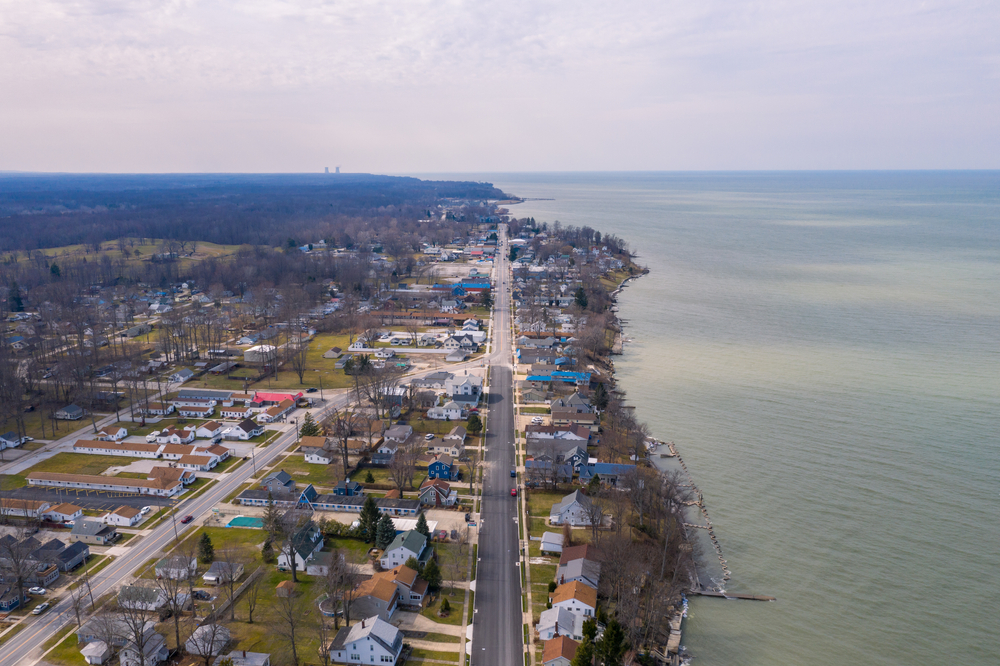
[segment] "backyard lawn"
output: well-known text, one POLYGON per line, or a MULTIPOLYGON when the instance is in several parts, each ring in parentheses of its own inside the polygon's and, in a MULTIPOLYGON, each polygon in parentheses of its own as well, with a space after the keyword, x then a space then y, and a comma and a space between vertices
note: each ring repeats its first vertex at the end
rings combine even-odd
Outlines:
POLYGON ((274 467, 285 471, 293 477, 297 483, 306 484, 311 483, 318 487, 333 488, 343 476, 343 467, 338 461, 327 465, 309 463, 305 462, 304 455, 293 453, 281 459, 274 467))
POLYGON ((548 517, 552 506, 560 501, 565 497, 564 493, 535 490, 529 490, 528 505, 529 515, 534 516, 541 516, 548 517))
POLYGON ((112 466, 127 466, 138 459, 131 457, 95 455, 89 454, 65 452, 60 452, 50 458, 40 461, 24 472, 25 477, 29 472, 44 472, 89 475, 99 475, 112 466))
MULTIPOLYGON (((370 472, 374 479, 374 484, 386 485, 395 487, 395 485, 389 477, 389 470, 384 468, 365 468, 357 470, 351 474, 351 479, 364 485, 368 473, 370 472)), ((414 474, 412 490, 416 491, 427 477, 426 471, 417 470, 414 474)), ((411 490, 408 486, 404 486, 404 492, 411 490)))

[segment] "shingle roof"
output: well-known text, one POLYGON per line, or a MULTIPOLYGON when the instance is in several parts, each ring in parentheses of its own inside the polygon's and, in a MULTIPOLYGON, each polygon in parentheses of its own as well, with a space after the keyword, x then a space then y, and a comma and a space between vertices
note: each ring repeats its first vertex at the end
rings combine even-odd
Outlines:
POLYGON ((398 548, 403 547, 419 555, 426 545, 427 539, 424 535, 414 530, 408 530, 408 531, 398 534, 388 547, 383 551, 387 553, 398 548))
POLYGON ((558 658, 562 657, 568 660, 572 660, 575 656, 579 643, 565 636, 561 636, 545 642, 542 658, 543 664, 558 658))
POLYGON ((597 595, 596 590, 578 581, 575 581, 558 586, 551 596, 552 602, 554 604, 571 599, 575 599, 593 608, 596 608, 597 602, 597 595))

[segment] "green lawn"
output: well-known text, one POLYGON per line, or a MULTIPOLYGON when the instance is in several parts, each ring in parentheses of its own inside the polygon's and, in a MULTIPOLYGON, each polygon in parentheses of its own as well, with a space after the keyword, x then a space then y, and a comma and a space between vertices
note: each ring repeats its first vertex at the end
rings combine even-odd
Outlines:
POLYGON ((532 414, 550 414, 551 412, 550 408, 544 407, 523 407, 520 409, 521 413, 532 414))
MULTIPOLYGON (((20 623, 9 630, 7 633, 0 637, 0 645, 12 638, 27 625, 20 623)), ((80 663, 84 663, 82 657, 80 663)), ((6 624, 5 626, 2 628, 6 628, 6 624)))
POLYGON ((231 455, 231 456, 217 465, 212 471, 216 473, 220 473, 233 471, 237 467, 245 461, 240 457, 231 455))
POLYGON ((77 641, 77 637, 75 633, 71 633, 68 637, 63 640, 50 652, 45 657, 45 662, 63 666, 86 666, 86 662, 80 652, 81 645, 77 641))
POLYGON ((565 497, 565 493, 546 491, 536 490, 529 490, 528 503, 529 516, 543 516, 547 518, 550 515, 551 507, 555 504, 559 502, 565 497))
POLYGON ((5 474, 0 476, 0 491, 6 491, 13 490, 27 486, 27 481, 23 475, 11 475, 5 474))
POLYGON ((214 547, 217 558, 221 557, 221 553, 227 549, 244 550, 252 557, 254 563, 246 568, 251 571, 259 561, 260 547, 266 539, 265 531, 253 529, 239 529, 220 527, 202 527, 197 530, 182 543, 180 548, 186 548, 192 544, 196 544, 203 533, 207 533, 214 547))
POLYGON ((138 458, 119 456, 110 456, 64 452, 60 452, 49 458, 39 462, 24 472, 25 476, 30 472, 45 472, 90 475, 99 475, 112 466, 125 466, 135 462, 138 458))
POLYGON ((457 636, 449 634, 437 633, 429 633, 419 640, 435 642, 450 643, 460 643, 461 639, 457 636))
POLYGON ((452 652, 434 651, 417 648, 414 648, 411 653, 411 657, 415 659, 431 659, 443 661, 457 662, 459 656, 459 652, 452 652))
POLYGON ((558 563, 546 565, 538 564, 530 564, 530 570, 532 583, 543 583, 547 585, 548 582, 555 579, 556 572, 558 568, 558 563))
MULTIPOLYGON (((382 468, 365 468, 357 470, 351 474, 351 480, 364 484, 367 475, 370 471, 374 479, 374 484, 379 485, 383 485, 395 487, 395 485, 389 477, 389 470, 382 468)), ((426 472, 418 471, 415 472, 413 480, 413 490, 417 490, 426 478, 426 472)), ((410 490, 409 486, 404 486, 404 492, 410 490)))
POLYGON ((301 454, 292 453, 282 459, 275 465, 276 469, 282 469, 292 476, 296 482, 304 485, 309 483, 326 488, 333 488, 343 476, 343 467, 338 461, 327 465, 307 463, 301 454))
POLYGON ((552 527, 547 524, 547 518, 531 517, 530 520, 531 521, 529 535, 534 536, 541 537, 545 531, 551 531, 552 527))
MULTIPOLYGON (((443 435, 448 433, 457 425, 468 427, 467 421, 448 421, 425 418, 423 414, 419 412, 413 412, 407 420, 408 424, 417 432, 424 433, 433 433, 439 435, 443 435)), ((476 446, 475 438, 470 436, 466 441, 466 447, 471 448, 476 446)))
POLYGON ((441 596, 422 610, 420 614, 425 617, 441 624, 461 626, 463 618, 464 601, 460 601, 457 596, 454 600, 449 597, 450 611, 448 617, 443 618, 438 616, 438 610, 441 596))

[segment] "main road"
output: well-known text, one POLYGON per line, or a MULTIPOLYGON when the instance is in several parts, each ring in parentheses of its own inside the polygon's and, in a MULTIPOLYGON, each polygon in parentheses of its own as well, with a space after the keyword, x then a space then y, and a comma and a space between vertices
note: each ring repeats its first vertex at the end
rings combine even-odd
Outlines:
MULTIPOLYGON (((496 262, 499 290, 494 312, 492 349, 486 357, 448 367, 451 372, 488 363, 495 367, 490 393, 490 411, 487 423, 486 481, 483 506, 487 520, 485 548, 481 529, 479 552, 482 558, 479 581, 491 580, 480 585, 476 603, 481 610, 475 620, 477 628, 483 618, 503 618, 500 626, 482 628, 476 635, 482 638, 482 645, 498 645, 490 660, 474 659, 475 663, 521 664, 520 604, 519 573, 512 563, 517 559, 516 525, 512 522, 517 510, 503 477, 513 465, 512 439, 510 315, 507 264, 505 257, 496 262), (502 560, 507 563, 505 569, 498 568, 502 560)), ((138 568, 171 547, 173 541, 198 526, 199 519, 249 479, 255 471, 252 466, 244 464, 222 477, 202 495, 178 504, 176 515, 191 515, 196 519, 186 526, 170 519, 159 525, 91 579, 92 594, 95 600, 130 580, 138 568)), ((25 666, 37 663, 43 655, 42 644, 76 620, 67 593, 46 613, 27 623, 24 629, 0 645, 0 666, 25 666)), ((296 442, 295 430, 289 430, 255 456, 256 469, 264 468, 296 442)), ((347 406, 352 394, 346 390, 312 413, 317 423, 329 411, 347 406)), ((408 378, 416 378, 439 370, 435 369, 411 374, 408 378)))
POLYGON ((512 666, 523 664, 523 644, 517 513, 517 498, 511 496, 511 489, 516 487, 516 479, 511 479, 510 472, 515 466, 512 370, 511 293, 507 254, 506 229, 501 227, 495 266, 495 277, 493 325, 493 352, 490 356, 491 369, 488 399, 488 414, 485 443, 486 448, 479 539, 471 660, 472 666, 512 666))

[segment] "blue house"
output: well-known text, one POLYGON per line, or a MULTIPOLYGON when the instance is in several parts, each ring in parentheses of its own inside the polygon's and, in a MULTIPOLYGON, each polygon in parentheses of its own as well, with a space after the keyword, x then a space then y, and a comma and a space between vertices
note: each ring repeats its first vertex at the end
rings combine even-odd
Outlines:
POLYGON ((363 494, 363 487, 359 482, 344 479, 340 481, 334 489, 334 495, 351 497, 355 496, 359 496, 363 494))
POLYGON ((579 472, 580 481, 585 484, 590 482, 593 477, 597 476, 601 484, 613 486, 617 486, 620 478, 632 472, 636 469, 636 465, 632 464, 623 464, 607 463, 597 462, 599 463, 581 465, 579 472))
POLYGON ((459 467, 448 454, 442 454, 435 457, 433 461, 428 466, 428 477, 432 479, 436 478, 450 480, 457 478, 459 467))

